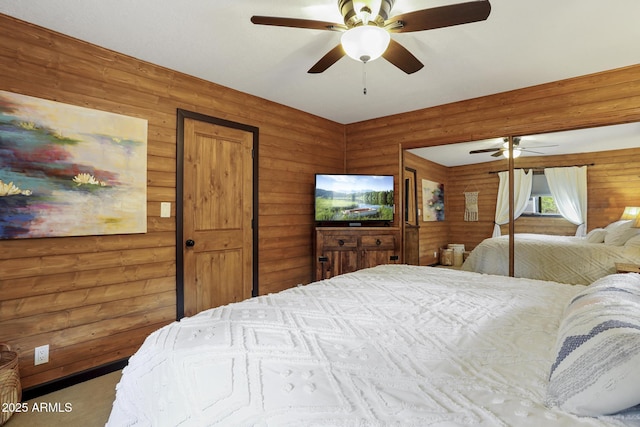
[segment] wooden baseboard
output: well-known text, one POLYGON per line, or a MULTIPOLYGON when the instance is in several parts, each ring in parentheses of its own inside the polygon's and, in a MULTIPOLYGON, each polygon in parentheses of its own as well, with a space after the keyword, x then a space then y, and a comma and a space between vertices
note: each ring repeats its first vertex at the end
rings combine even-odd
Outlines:
POLYGON ((128 358, 113 362, 74 374, 66 377, 25 389, 23 390, 22 397, 22 401, 30 400, 76 384, 78 384, 89 380, 124 368, 128 362, 128 358))

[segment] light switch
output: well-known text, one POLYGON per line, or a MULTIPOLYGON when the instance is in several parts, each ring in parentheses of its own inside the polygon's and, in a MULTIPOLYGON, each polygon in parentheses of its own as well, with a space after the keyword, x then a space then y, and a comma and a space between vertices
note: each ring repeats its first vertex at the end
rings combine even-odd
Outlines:
POLYGON ((171 203, 169 202, 161 202, 160 217, 165 218, 169 218, 171 215, 171 203))

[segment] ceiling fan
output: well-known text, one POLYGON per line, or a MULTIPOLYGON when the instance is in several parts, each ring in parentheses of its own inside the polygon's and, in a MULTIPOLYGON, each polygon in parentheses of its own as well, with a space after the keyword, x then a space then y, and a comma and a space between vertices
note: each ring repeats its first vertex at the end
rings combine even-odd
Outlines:
POLYGON ((251 22, 256 24, 343 32, 341 43, 331 50, 309 69, 307 73, 322 73, 345 55, 365 63, 381 56, 407 74, 411 74, 423 68, 423 64, 401 44, 390 38, 390 33, 406 33, 440 28, 486 20, 490 14, 491 6, 488 0, 478 0, 409 12, 389 18, 395 0, 338 0, 338 8, 344 19, 344 24, 304 19, 261 16, 252 16, 251 22))
MULTIPOLYGON (((471 150, 468 154, 473 154, 486 153, 493 152, 492 157, 500 157, 501 155, 508 158, 509 152, 509 143, 508 138, 504 138, 503 142, 500 146, 496 147, 489 148, 483 149, 471 150)), ((522 152, 526 152, 543 155, 544 153, 536 151, 520 146, 521 138, 519 137, 513 137, 513 152, 514 158, 519 157, 522 152)), ((535 147, 536 149, 543 148, 554 147, 558 145, 541 145, 535 147)))

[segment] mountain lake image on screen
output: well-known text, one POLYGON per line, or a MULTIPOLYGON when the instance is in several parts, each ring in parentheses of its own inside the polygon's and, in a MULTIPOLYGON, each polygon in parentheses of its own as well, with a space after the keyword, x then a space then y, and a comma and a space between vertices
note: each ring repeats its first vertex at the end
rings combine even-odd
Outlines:
POLYGON ((315 189, 315 220, 320 222, 371 221, 393 221, 394 209, 394 176, 381 175, 329 174, 317 174, 315 189))

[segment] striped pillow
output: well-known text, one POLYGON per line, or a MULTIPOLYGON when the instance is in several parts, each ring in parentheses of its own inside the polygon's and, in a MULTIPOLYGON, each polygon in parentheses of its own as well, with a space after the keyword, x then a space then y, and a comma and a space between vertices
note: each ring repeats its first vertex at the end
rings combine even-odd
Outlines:
POLYGON ((577 294, 568 306, 560 326, 556 349, 557 357, 551 368, 547 393, 547 405, 559 407, 564 410, 578 415, 593 416, 612 414, 640 404, 640 274, 614 274, 600 279, 577 294))

